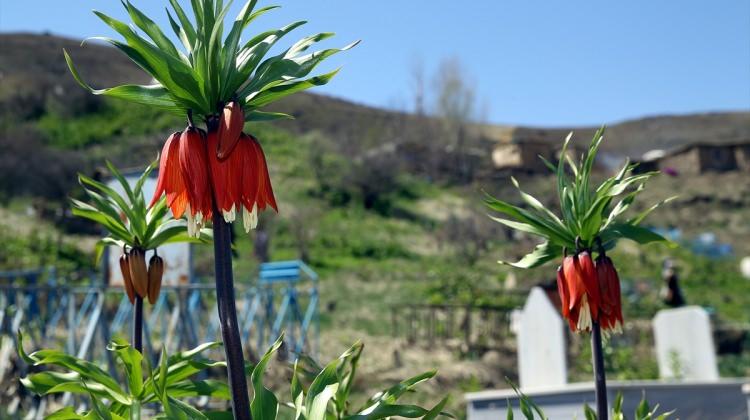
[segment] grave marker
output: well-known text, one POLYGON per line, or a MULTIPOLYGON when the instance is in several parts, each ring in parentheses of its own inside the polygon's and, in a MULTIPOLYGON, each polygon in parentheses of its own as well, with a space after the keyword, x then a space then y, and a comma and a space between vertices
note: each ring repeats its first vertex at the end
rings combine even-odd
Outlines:
POLYGON ((520 386, 525 389, 556 387, 567 383, 566 349, 563 323, 557 309, 552 304, 544 291, 537 287, 532 289, 527 300, 520 318, 518 336, 518 357, 520 386))
POLYGON ((664 379, 682 379, 715 381, 719 379, 714 343, 709 317, 705 309, 694 306, 659 311, 653 320, 653 326, 660 377, 664 379))

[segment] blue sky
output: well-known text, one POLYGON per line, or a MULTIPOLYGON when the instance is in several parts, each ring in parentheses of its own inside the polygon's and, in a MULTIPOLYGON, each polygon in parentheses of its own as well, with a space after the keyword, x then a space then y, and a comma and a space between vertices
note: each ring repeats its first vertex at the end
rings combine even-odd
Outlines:
MULTIPOLYGON (((362 39, 362 45, 331 60, 327 67, 345 66, 338 78, 317 91, 373 106, 411 109, 410 73, 415 61, 421 60, 429 76, 443 59, 454 57, 461 61, 486 108, 487 122, 531 124, 544 126, 597 124, 650 115, 750 109, 750 0, 632 0, 616 2, 589 1, 481 0, 466 2, 443 0, 305 0, 264 2, 260 5, 279 4, 284 7, 265 16, 249 29, 253 33, 305 18, 310 23, 297 31, 299 37, 322 31, 337 31, 337 36, 323 46, 342 46, 355 39, 362 39)), ((96 35, 114 35, 90 11, 94 8, 124 19, 120 1, 0 0, 0 31, 45 31, 79 38, 96 35)), ((133 0, 134 4, 163 23, 166 19, 163 7, 167 0, 133 0)))

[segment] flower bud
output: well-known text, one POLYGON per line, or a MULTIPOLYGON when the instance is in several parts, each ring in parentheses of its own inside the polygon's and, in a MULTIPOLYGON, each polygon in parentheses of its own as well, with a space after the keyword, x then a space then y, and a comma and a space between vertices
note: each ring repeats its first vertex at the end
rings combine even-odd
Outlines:
POLYGON ((164 264, 162 258, 157 255, 151 257, 149 262, 148 273, 148 299, 151 304, 155 304, 158 299, 160 291, 164 269, 164 264))
POLYGON ((232 101, 225 106, 224 110, 219 122, 218 137, 218 145, 216 150, 217 156, 220 161, 227 159, 234 149, 238 142, 242 131, 244 127, 244 112, 241 104, 237 101, 232 101))
POLYGON ((148 290, 148 276, 145 258, 145 250, 138 248, 134 248, 130 251, 129 260, 129 269, 132 282, 135 291, 141 298, 146 297, 148 290))
POLYGON ((135 293, 130 273, 129 262, 129 257, 127 252, 120 257, 119 262, 120 268, 123 278, 124 287, 129 300, 133 305, 135 301, 135 293))

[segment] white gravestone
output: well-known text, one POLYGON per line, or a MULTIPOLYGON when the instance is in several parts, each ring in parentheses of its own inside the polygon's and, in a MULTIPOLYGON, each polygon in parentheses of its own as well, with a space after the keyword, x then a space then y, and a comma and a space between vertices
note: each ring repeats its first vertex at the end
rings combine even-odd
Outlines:
POLYGON ((743 257, 740 263, 740 271, 741 273, 745 278, 750 280, 750 257, 743 257))
POLYGON ((560 386, 567 384, 566 351, 563 320, 543 290, 537 287, 532 289, 526 302, 519 322, 518 341, 518 356, 520 387, 525 390, 560 386))
POLYGON ((718 371, 711 326, 708 314, 704 309, 696 306, 686 307, 659 311, 653 320, 653 326, 660 377, 664 379, 682 379, 715 381, 719 379, 718 371))

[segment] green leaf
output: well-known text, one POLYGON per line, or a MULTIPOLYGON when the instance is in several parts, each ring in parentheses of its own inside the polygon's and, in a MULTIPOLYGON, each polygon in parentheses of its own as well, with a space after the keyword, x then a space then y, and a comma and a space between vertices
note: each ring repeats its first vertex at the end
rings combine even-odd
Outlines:
POLYGON ((288 25, 278 30, 267 31, 256 36, 251 39, 241 48, 236 60, 237 71, 234 77, 228 83, 229 87, 229 91, 234 92, 245 83, 263 58, 278 40, 295 29, 305 24, 305 21, 299 21, 288 25))
POLYGON ((635 411, 635 416, 636 420, 647 420, 650 416, 650 410, 648 402, 645 397, 645 392, 640 402, 635 411))
POLYGON ((509 216, 518 221, 496 218, 492 219, 515 229, 524 231, 553 241, 562 246, 574 246, 575 239, 569 231, 528 211, 488 195, 485 199, 485 204, 493 210, 509 216))
MULTIPOLYGON (((135 213, 131 205, 119 194, 116 191, 102 183, 94 180, 79 173, 79 181, 84 187, 87 185, 99 190, 110 199, 119 207, 119 211, 123 213, 131 223, 140 218, 135 213)), ((140 232, 132 232, 137 236, 140 232)))
POLYGON ((267 365, 270 359, 273 355, 281 346, 283 342, 283 334, 270 348, 255 367, 251 375, 251 381, 255 394, 250 404, 251 408, 252 417, 259 419, 275 419, 278 411, 278 401, 273 392, 263 385, 263 377, 267 365))
POLYGON ((299 380, 298 375, 298 361, 295 361, 292 375, 292 379, 290 388, 292 399, 293 404, 295 409, 295 413, 294 420, 299 420, 304 413, 305 415, 305 408, 303 404, 304 398, 304 390, 299 380))
POLYGON ((618 392, 613 403, 612 414, 612 420, 624 420, 624 414, 622 409, 623 401, 623 396, 622 392, 618 392))
POLYGON ((248 96, 246 100, 246 105, 252 108, 259 108, 292 94, 318 86, 325 85, 337 74, 340 68, 331 72, 304 80, 280 83, 271 88, 262 91, 254 96, 248 96))
POLYGON ((512 263, 511 262, 499 261, 500 264, 507 265, 523 269, 528 269, 538 267, 550 261, 560 258, 562 255, 562 247, 548 242, 545 242, 535 247, 534 251, 526 255, 516 262, 512 263))
POLYGON ((201 354, 205 352, 222 346, 222 342, 216 341, 212 342, 206 342, 199 345, 192 349, 184 351, 179 352, 173 355, 168 358, 168 364, 171 365, 180 361, 192 359, 201 354))
POLYGON ((307 417, 308 420, 326 420, 326 412, 328 403, 336 393, 339 387, 339 383, 335 382, 326 386, 317 394, 308 394, 308 398, 313 395, 312 402, 307 407, 308 414, 307 417))
POLYGON ((64 56, 72 75, 81 86, 93 94, 107 96, 149 106, 183 116, 186 110, 177 103, 167 89, 160 84, 152 85, 136 85, 128 84, 105 89, 95 89, 88 85, 81 77, 68 53, 64 49, 64 56))
POLYGON ((167 386, 166 389, 168 394, 173 397, 178 398, 205 396, 227 400, 231 399, 230 390, 225 382, 217 380, 185 380, 167 386))
POLYGON ((366 411, 354 415, 343 418, 346 420, 370 420, 385 419, 396 416, 408 418, 420 418, 429 413, 427 409, 414 405, 381 404, 379 404, 366 411))
POLYGON ((182 56, 171 41, 162 31, 160 27, 127 0, 123 3, 131 18, 137 27, 141 29, 154 43, 162 51, 176 58, 182 58, 182 56))
POLYGON ((437 371, 433 370, 432 371, 428 371, 404 380, 393 386, 377 394, 376 397, 371 398, 369 402, 382 401, 389 403, 395 403, 400 397, 414 389, 415 386, 432 378, 437 374, 437 371))
POLYGON ((339 363, 342 358, 340 357, 327 365, 316 377, 311 384, 305 399, 305 406, 307 409, 307 414, 308 420, 323 420, 328 401, 334 396, 339 387, 338 368, 339 363))
POLYGON ((84 414, 80 414, 76 413, 72 407, 66 407, 56 411, 46 416, 44 420, 75 420, 84 419, 88 417, 84 414))
POLYGON ((139 36, 127 25, 100 12, 93 12, 104 22, 125 38, 129 48, 122 48, 122 44, 112 40, 105 39, 120 49, 155 78, 186 106, 207 113, 212 110, 203 94, 204 81, 192 68, 179 59, 163 52, 139 36))
POLYGON ((197 38, 196 30, 177 0, 169 0, 180 22, 182 31, 184 34, 184 38, 183 42, 187 42, 186 48, 191 54, 197 38))
POLYGON ((116 394, 117 400, 125 404, 129 404, 129 399, 116 381, 110 377, 110 375, 94 364, 85 360, 81 360, 57 350, 39 350, 27 356, 34 362, 33 366, 52 365, 67 369, 77 373, 90 382, 95 382, 101 384, 111 390, 116 394))
POLYGON ((676 246, 675 244, 658 234, 649 229, 627 223, 620 223, 618 224, 613 224, 603 231, 601 236, 603 242, 607 242, 621 238, 629 239, 643 245, 654 242, 665 242, 670 246, 676 246))
POLYGON ((284 113, 274 112, 265 112, 256 110, 252 110, 252 111, 245 113, 245 122, 267 122, 279 120, 284 119, 294 119, 294 117, 290 115, 284 113))
POLYGON ((586 419, 587 420, 597 420, 597 415, 596 413, 589 405, 584 403, 584 412, 586 419))
POLYGON ((514 420, 514 413, 513 408, 511 404, 509 398, 507 401, 506 408, 507 412, 506 413, 506 420, 514 420))
MULTIPOLYGON (((443 413, 442 409, 443 410, 449 399, 449 397, 444 397, 442 400, 426 413, 423 419, 426 420, 432 420, 436 419, 439 415, 444 414, 442 415, 447 415, 447 413, 443 413)), ((452 415, 448 417, 453 417, 452 415)))
POLYGON ((561 220, 553 212, 548 209, 540 202, 534 197, 526 193, 521 189, 519 184, 515 177, 511 177, 512 182, 518 191, 524 201, 541 214, 545 215, 552 221, 557 224, 564 229, 564 226, 561 220))
POLYGON ((672 196, 657 203, 648 208, 629 221, 629 223, 633 224, 638 225, 653 211, 659 207, 677 198, 677 196, 672 196))
POLYGON ((339 52, 348 50, 357 45, 359 40, 340 49, 327 49, 303 56, 297 57, 298 53, 305 51, 310 45, 334 35, 330 33, 322 33, 304 39, 293 46, 285 53, 267 60, 260 65, 253 80, 240 92, 240 96, 251 98, 253 92, 261 92, 281 83, 306 77, 323 61, 329 57, 339 52))
POLYGON ((522 397, 519 401, 519 405, 522 413, 525 417, 528 420, 534 420, 534 416, 530 406, 527 399, 522 397))
POLYGON ((107 349, 116 353, 117 357, 123 362, 131 395, 140 395, 143 389, 143 379, 142 364, 143 358, 142 354, 127 343, 119 340, 115 340, 109 345, 107 349))

